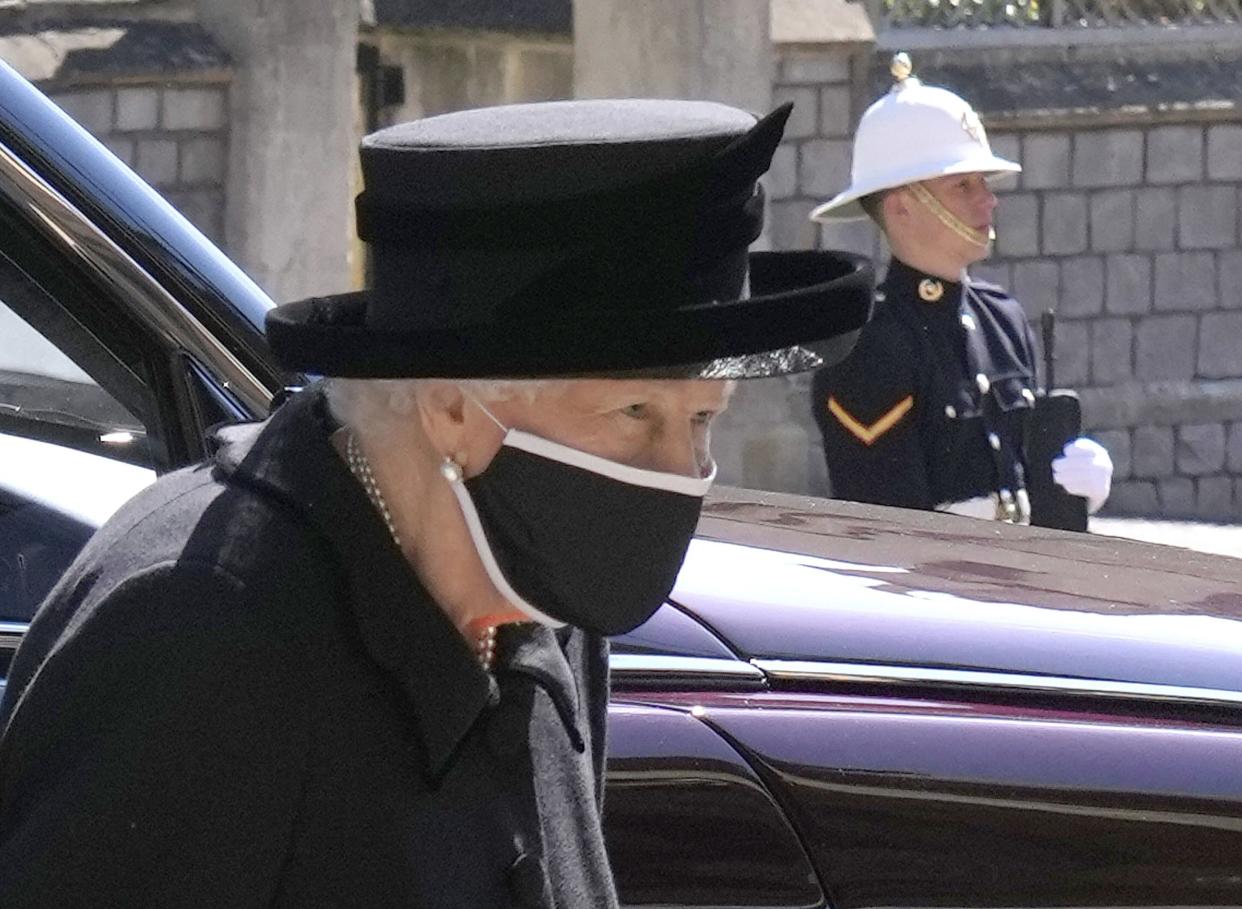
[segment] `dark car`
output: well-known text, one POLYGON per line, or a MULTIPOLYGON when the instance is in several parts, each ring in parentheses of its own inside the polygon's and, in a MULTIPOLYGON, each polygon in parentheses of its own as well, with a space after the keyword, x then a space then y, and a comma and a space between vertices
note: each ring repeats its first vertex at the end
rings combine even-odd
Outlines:
MULTIPOLYGON (((606 824, 616 874, 626 904, 665 907, 1242 906, 1242 561, 1111 539, 804 498, 719 489, 710 501, 674 595, 648 624, 615 641, 606 824)), ((7 662, 37 604, 90 534, 127 496, 162 472, 201 458, 203 430, 221 420, 262 418, 290 377, 272 367, 261 332, 269 299, 159 197, 20 77, 0 64, 0 642, 7 662)))

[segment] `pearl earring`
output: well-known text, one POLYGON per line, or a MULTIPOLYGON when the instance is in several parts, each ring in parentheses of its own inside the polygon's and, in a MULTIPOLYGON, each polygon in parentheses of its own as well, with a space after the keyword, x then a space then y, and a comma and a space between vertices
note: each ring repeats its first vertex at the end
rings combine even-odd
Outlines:
POLYGON ((448 482, 453 483, 460 482, 463 477, 463 472, 461 467, 453 457, 449 456, 445 456, 440 466, 440 471, 442 475, 448 482))

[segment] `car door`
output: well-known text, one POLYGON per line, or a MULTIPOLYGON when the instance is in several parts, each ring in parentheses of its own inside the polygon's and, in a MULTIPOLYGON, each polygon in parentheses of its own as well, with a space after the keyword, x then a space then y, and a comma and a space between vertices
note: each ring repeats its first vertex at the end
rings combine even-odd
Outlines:
POLYGON ((706 722, 701 705, 705 698, 760 695, 767 689, 763 673, 738 657, 709 629, 668 603, 639 628, 613 639, 611 661, 612 700, 609 713, 607 786, 603 824, 620 899, 624 906, 698 907, 702 909, 771 909, 824 907, 828 903, 814 864, 780 800, 755 770, 748 754, 706 722))
POLYGON ((2 674, 28 618, 88 537, 123 501, 163 472, 201 457, 203 431, 213 423, 254 415, 252 401, 240 398, 220 376, 219 363, 234 360, 208 332, 192 333, 196 322, 171 293, 90 218, 8 145, 0 142, 0 656, 2 674))
POLYGON ((694 704, 706 725, 739 745, 777 800, 786 804, 835 908, 979 906, 1238 906, 1242 897, 1242 795, 1236 777, 1242 758, 1242 736, 1228 704, 1212 709, 1138 697, 1115 704, 1116 692, 1080 698, 1081 703, 965 683, 930 691, 903 679, 885 679, 883 667, 858 667, 871 673, 865 682, 843 685, 840 667, 825 667, 820 679, 773 679, 773 690, 762 695, 702 697, 694 704))
POLYGON ((1235 691, 910 665, 743 658, 718 644, 714 655, 681 635, 685 656, 655 650, 642 632, 621 640, 615 660, 606 827, 621 895, 628 905, 873 907, 1242 906, 1242 789, 1236 769, 1242 765, 1241 694, 1235 691))

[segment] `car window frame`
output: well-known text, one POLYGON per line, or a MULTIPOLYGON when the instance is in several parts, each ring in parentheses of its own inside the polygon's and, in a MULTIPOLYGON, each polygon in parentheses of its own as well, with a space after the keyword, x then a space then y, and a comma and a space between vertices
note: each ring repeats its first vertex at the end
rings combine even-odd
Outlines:
MULTIPOLYGON (((270 364, 261 332, 256 330, 253 309, 270 307, 272 302, 166 203, 65 115, 44 101, 44 110, 28 111, 38 122, 5 119, 0 130, 0 218, 5 224, 10 263, 25 279, 31 297, 12 309, 28 323, 37 303, 56 325, 54 344, 145 425, 144 451, 125 458, 123 449, 102 448, 99 430, 9 419, 1 431, 116 461, 128 461, 161 473, 202 460, 208 454, 206 431, 221 420, 258 420, 268 413, 277 389, 290 377, 270 364), (161 216, 136 235, 134 225, 94 201, 110 199, 120 186, 161 216), (54 127, 64 134, 75 156, 68 164, 27 139, 54 127), (221 296, 225 287, 239 292, 250 311, 221 296), (213 267, 187 281, 186 264, 213 267), (233 323, 245 315, 245 330, 233 323)), ((4 664, 25 623, 6 622, 0 636, 0 665, 4 664)), ((46 337, 49 320, 36 317, 32 326, 46 337)))
POLYGON ((144 427, 144 435, 125 445, 105 443, 97 430, 56 420, 24 417, 0 406, 0 432, 65 446, 93 454, 154 468, 167 467, 169 461, 158 423, 153 417, 158 411, 143 365, 150 354, 130 340, 128 345, 137 362, 117 355, 117 345, 100 338, 101 325, 82 322, 80 307, 66 307, 63 289, 54 291, 32 274, 28 266, 47 251, 31 246, 32 237, 15 234, 4 197, 0 197, 0 222, 7 235, 0 249, 0 301, 34 330, 91 377, 100 389, 144 427))
MULTIPOLYGON (((94 338, 93 363, 78 363, 123 404, 147 425, 150 465, 160 473, 201 459, 206 454, 203 433, 220 418, 251 417, 264 411, 272 395, 268 387, 205 328, 173 294, 111 240, 107 232, 70 203, 5 144, 0 142, 0 203, 11 220, 26 227, 14 245, 25 241, 29 260, 15 262, 46 292, 49 284, 61 284, 48 298, 67 319, 80 325, 84 336, 94 338), (142 366, 135 378, 147 391, 143 408, 134 408, 134 388, 117 393, 127 383, 109 362, 112 347, 128 344, 139 348, 142 366), (55 276, 67 264, 74 268, 74 288, 66 288, 55 276), (117 325, 124 325, 125 337, 118 337, 117 325), (41 247, 44 259, 30 253, 41 247), (204 399, 220 406, 204 408, 204 399)), ((116 457, 119 452, 86 445, 84 434, 60 431, 52 437, 95 454, 116 457)))

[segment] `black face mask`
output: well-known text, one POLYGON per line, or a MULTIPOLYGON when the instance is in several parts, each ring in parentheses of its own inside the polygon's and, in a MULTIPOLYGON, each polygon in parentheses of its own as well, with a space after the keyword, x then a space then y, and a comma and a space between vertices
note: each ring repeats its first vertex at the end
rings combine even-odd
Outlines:
POLYGON ((699 479, 630 467, 517 430, 507 430, 502 447, 485 470, 474 478, 450 480, 476 547, 491 581, 512 604, 535 620, 555 627, 566 624, 607 635, 629 631, 643 623, 660 607, 673 586, 698 520, 703 498, 715 474, 699 479))

